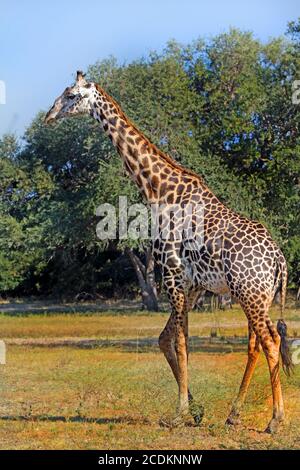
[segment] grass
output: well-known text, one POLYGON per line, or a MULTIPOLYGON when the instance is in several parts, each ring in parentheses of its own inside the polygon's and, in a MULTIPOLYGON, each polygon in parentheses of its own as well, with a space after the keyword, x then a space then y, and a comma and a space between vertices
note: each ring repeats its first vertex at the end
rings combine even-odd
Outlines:
MULTIPOLYGON (((157 337, 165 325, 169 315, 167 312, 148 314, 141 311, 127 312, 123 314, 113 311, 100 312, 102 313, 89 312, 85 313, 61 314, 54 313, 36 314, 10 315, 0 314, 0 321, 1 335, 2 339, 17 338, 75 338, 113 339, 157 337)), ((213 330, 217 330, 218 336, 247 336, 247 323, 244 312, 239 308, 235 308, 225 311, 218 311, 214 313, 206 313, 190 312, 189 317, 189 331, 191 336, 209 336, 213 330)), ((300 313, 295 309, 286 309, 285 317, 288 322, 290 336, 300 336, 300 313)), ((279 309, 275 306, 271 311, 271 317, 275 321, 280 315, 279 309)))
MULTIPOLYGON (((85 349, 78 347, 39 347, 28 344, 18 345, 13 342, 20 338, 134 338, 138 333, 142 338, 158 336, 166 320, 166 314, 113 315, 108 314, 56 315, 0 316, 1 338, 8 338, 7 365, 1 365, 0 449, 237 449, 261 449, 300 448, 300 366, 296 367, 295 375, 291 378, 282 377, 287 418, 284 426, 277 435, 272 436, 261 433, 271 416, 271 392, 266 361, 261 356, 249 393, 242 418, 242 424, 235 429, 225 427, 224 423, 239 386, 246 360, 246 353, 234 352, 225 354, 217 353, 197 352, 191 353, 189 369, 191 388, 195 397, 205 408, 205 417, 200 427, 188 426, 170 429, 160 425, 161 419, 167 420, 173 416, 176 407, 177 389, 163 355, 156 350, 137 352, 135 348, 125 351, 117 347, 85 349)), ((208 334, 215 325, 220 328, 219 334, 246 334, 246 323, 240 310, 234 309, 228 312, 191 314, 190 327, 191 335, 208 334)), ((286 316, 293 318, 293 327, 299 331, 300 318, 297 311, 291 309, 286 316)), ((273 310, 273 319, 277 318, 279 312, 273 310)))

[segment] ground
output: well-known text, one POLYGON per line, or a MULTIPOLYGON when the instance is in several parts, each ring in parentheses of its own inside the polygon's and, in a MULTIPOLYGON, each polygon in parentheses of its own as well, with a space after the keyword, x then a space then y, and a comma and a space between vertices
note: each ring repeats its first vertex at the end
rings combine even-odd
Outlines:
MULTIPOLYGON (((177 395, 176 385, 165 359, 157 347, 157 337, 168 317, 166 312, 150 315, 136 311, 123 313, 114 311, 58 314, 0 314, 1 339, 5 340, 7 347, 7 364, 0 365, 1 383, 0 424, 0 449, 240 449, 300 448, 300 365, 296 367, 294 376, 288 379, 282 373, 282 379, 286 409, 286 422, 277 435, 271 436, 262 432, 271 415, 271 392, 267 367, 263 355, 260 359, 245 406, 241 424, 238 428, 225 427, 224 423, 239 386, 246 360, 246 321, 240 309, 235 308, 230 311, 211 313, 194 313, 190 314, 191 350, 189 372, 191 388, 196 399, 205 409, 205 417, 200 427, 190 426, 175 428, 166 427, 175 410, 177 395)), ((291 336, 300 336, 300 311, 290 307, 286 314, 291 336)), ((276 308, 271 312, 274 319, 280 314, 276 308)))

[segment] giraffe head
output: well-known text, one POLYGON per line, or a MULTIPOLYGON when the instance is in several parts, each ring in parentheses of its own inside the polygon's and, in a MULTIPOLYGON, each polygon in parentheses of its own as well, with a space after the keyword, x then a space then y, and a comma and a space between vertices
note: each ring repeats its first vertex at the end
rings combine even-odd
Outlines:
POLYGON ((64 117, 82 114, 86 114, 90 112, 91 106, 90 106, 93 93, 94 84, 86 81, 82 72, 78 71, 75 84, 71 87, 67 87, 64 91, 55 101, 53 105, 46 115, 45 118, 45 123, 47 124, 64 117))

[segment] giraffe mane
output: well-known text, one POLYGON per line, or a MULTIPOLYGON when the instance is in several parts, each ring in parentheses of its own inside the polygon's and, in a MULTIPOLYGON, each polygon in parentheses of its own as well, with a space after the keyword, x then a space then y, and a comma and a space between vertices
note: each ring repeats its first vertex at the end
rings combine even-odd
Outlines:
POLYGON ((150 148, 154 149, 157 154, 166 162, 172 166, 172 167, 198 179, 203 185, 204 183, 203 178, 196 173, 192 170, 181 165, 168 154, 162 151, 145 136, 127 116, 124 112, 121 107, 116 100, 103 89, 99 84, 95 83, 95 86, 98 91, 104 95, 107 99, 113 103, 122 119, 124 119, 129 126, 145 140, 150 148))

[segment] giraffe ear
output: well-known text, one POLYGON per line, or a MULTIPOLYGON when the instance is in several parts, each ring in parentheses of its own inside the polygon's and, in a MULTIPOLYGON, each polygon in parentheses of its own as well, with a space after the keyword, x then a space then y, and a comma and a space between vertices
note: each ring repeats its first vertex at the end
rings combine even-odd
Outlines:
POLYGON ((77 71, 76 82, 81 85, 83 85, 87 83, 84 77, 85 77, 85 73, 84 75, 82 71, 77 71))

